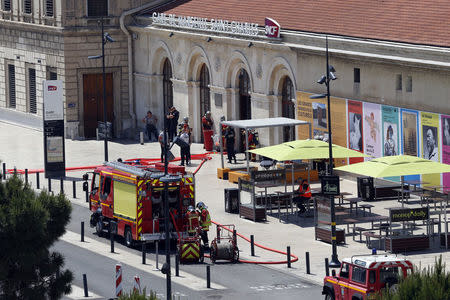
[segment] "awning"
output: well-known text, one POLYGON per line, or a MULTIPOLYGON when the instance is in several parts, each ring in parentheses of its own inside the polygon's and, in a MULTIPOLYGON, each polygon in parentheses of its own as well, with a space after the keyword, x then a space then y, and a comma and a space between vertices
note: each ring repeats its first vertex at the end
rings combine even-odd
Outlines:
POLYGON ((309 124, 309 122, 282 117, 277 117, 275 118, 254 119, 244 120, 226 121, 222 121, 221 124, 227 125, 233 127, 241 128, 246 129, 250 129, 266 127, 290 126, 303 125, 309 124))

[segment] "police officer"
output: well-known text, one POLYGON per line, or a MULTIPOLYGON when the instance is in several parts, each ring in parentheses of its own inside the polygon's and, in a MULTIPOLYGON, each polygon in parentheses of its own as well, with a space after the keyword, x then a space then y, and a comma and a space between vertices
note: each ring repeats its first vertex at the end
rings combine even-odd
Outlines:
POLYGON ((209 212, 207 209, 207 207, 203 202, 199 202, 196 206, 200 214, 200 215, 201 237, 205 248, 209 248, 208 243, 208 234, 209 228, 211 225, 211 220, 209 212))
POLYGON ((231 160, 234 159, 234 163, 236 164, 236 156, 234 147, 235 141, 235 132, 233 127, 229 126, 226 129, 225 134, 226 146, 228 159, 228 163, 231 163, 231 160))

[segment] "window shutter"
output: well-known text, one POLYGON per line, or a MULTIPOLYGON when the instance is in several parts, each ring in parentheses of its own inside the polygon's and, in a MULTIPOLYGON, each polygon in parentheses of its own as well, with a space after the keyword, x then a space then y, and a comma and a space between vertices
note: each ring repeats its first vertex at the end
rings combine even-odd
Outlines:
POLYGON ((48 17, 53 17, 54 15, 54 1, 52 0, 46 0, 45 5, 45 15, 48 17))
POLYGON ((50 76, 49 80, 57 80, 57 73, 55 72, 50 71, 50 76))
POLYGON ((36 93, 36 70, 30 68, 29 71, 29 109, 30 113, 36 114, 37 112, 36 93))
POLYGON ((32 12, 32 1, 30 0, 24 0, 24 13, 29 14, 33 13, 32 12))
POLYGON ((16 96, 15 77, 15 66, 11 64, 9 64, 8 66, 8 70, 9 90, 9 107, 12 108, 16 108, 16 96))
POLYGON ((5 11, 11 11, 11 1, 9 0, 3 0, 3 5, 2 9, 5 11))

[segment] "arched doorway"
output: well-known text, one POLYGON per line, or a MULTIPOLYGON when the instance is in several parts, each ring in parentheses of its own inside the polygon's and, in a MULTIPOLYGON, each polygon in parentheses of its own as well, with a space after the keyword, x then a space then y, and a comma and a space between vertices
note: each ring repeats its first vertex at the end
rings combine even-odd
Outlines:
POLYGON ((166 58, 164 62, 163 69, 163 98, 165 105, 165 113, 172 105, 173 107, 173 85, 171 80, 172 76, 172 69, 171 64, 168 58, 166 58))
MULTIPOLYGON (((295 99, 295 93, 293 85, 291 79, 287 76, 283 79, 282 92, 282 117, 290 118, 295 119, 295 108, 294 104, 293 99, 295 99)), ((283 129, 283 142, 287 142, 290 141, 295 140, 295 126, 284 126, 283 129)))
POLYGON ((242 120, 251 119, 251 107, 250 86, 250 81, 249 76, 246 70, 245 69, 241 69, 239 75, 239 119, 242 120))
MULTIPOLYGON (((199 87, 200 91, 200 119, 204 116, 207 111, 210 111, 211 107, 210 100, 210 87, 209 89, 210 80, 208 67, 204 63, 201 68, 199 81, 200 81, 199 87)), ((201 134, 201 142, 203 142, 203 134, 201 134)))
MULTIPOLYGON (((238 115, 240 120, 244 120, 251 119, 251 110, 250 83, 250 79, 248 74, 245 69, 241 69, 239 73, 239 113, 238 115)), ((239 149, 240 153, 245 151, 244 140, 245 142, 245 133, 243 129, 240 130, 239 149)))

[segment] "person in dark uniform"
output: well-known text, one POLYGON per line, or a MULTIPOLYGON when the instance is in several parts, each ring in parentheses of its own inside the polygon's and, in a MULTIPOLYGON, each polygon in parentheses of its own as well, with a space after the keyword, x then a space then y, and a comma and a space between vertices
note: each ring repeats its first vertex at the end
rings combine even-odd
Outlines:
POLYGON ((169 141, 171 142, 173 141, 173 137, 176 136, 177 126, 178 125, 179 113, 173 105, 169 110, 168 114, 166 116, 167 125, 168 129, 169 141))
POLYGON ((236 164, 236 156, 234 147, 235 141, 235 132, 233 127, 229 126, 228 126, 225 131, 225 136, 227 153, 228 157, 228 162, 231 163, 231 160, 234 159, 234 163, 236 164))

